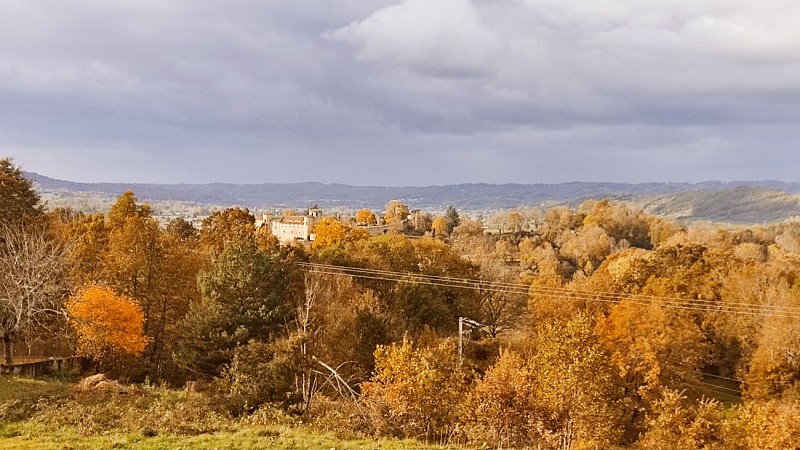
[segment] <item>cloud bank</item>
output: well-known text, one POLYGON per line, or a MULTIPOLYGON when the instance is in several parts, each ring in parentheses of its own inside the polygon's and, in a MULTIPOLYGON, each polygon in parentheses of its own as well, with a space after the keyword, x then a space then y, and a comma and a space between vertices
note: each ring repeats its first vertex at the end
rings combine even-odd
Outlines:
POLYGON ((786 1, 676 0, 662 2, 521 0, 287 1, 115 1, 79 0, 72 2, 7 0, 0 7, 0 153, 13 155, 25 169, 75 181, 240 182, 320 181, 354 184, 416 185, 466 182, 657 181, 768 179, 798 181, 800 128, 800 3, 786 1))

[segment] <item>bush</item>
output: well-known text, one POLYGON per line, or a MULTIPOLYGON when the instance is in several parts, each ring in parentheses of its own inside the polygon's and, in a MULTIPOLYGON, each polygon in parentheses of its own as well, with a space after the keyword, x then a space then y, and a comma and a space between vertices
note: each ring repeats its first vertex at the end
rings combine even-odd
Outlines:
POLYGON ((787 402, 768 401, 764 402, 752 402, 737 408, 733 417, 726 422, 723 430, 723 434, 727 449, 736 450, 762 450, 795 449, 800 441, 800 401, 787 402))
POLYGON ((522 446, 532 442, 534 428, 530 426, 535 420, 536 409, 533 389, 533 375, 524 358, 516 353, 507 350, 502 351, 497 363, 488 370, 483 378, 477 382, 474 390, 469 394, 465 410, 466 433, 474 442, 495 442, 499 447, 522 446))
POLYGON ((404 340, 402 345, 382 346, 375 351, 375 374, 371 380, 361 385, 367 407, 371 410, 373 425, 378 433, 446 442, 458 432, 458 416, 459 406, 465 398, 468 385, 468 377, 459 364, 456 348, 451 342, 445 341, 434 347, 414 348, 411 342, 404 340))
POLYGON ((301 363, 298 359, 299 351, 296 340, 280 339, 272 343, 252 342, 236 348, 232 362, 221 378, 217 380, 217 386, 221 399, 233 415, 252 413, 264 404, 275 404, 284 409, 288 409, 302 400, 295 388, 295 377, 296 369, 301 363))

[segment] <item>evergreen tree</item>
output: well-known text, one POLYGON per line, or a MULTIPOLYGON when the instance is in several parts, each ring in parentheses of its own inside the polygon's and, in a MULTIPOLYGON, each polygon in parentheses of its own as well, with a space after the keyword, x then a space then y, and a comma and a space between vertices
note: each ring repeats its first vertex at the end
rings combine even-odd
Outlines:
POLYGON ((447 209, 444 216, 447 222, 447 235, 451 234, 454 228, 460 224, 460 218, 458 213, 456 209, 451 204, 447 209))
POLYGON ((18 222, 25 219, 31 219, 39 217, 42 213, 43 209, 40 203, 40 197, 33 187, 32 182, 24 177, 21 171, 18 167, 14 166, 11 158, 7 157, 0 160, 0 223, 18 222))

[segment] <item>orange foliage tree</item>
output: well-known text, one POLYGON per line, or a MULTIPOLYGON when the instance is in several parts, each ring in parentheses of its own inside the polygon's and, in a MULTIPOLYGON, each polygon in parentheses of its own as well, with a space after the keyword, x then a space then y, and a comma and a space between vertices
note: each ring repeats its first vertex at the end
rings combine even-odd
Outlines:
POLYGON ((356 221, 358 224, 369 225, 377 225, 377 220, 376 215, 369 209, 365 208, 358 211, 356 215, 356 221))
POLYGON ((407 437, 423 437, 430 440, 446 440, 457 429, 459 405, 464 401, 468 385, 465 371, 461 368, 455 349, 449 342, 445 341, 434 347, 416 347, 406 339, 400 344, 378 347, 375 353, 375 373, 370 381, 362 384, 362 392, 373 412, 373 421, 379 432, 407 437))
POLYGON ((314 226, 315 239, 313 245, 313 249, 319 249, 346 242, 350 242, 367 239, 370 237, 368 232, 364 229, 351 227, 334 218, 324 218, 314 226))
POLYGON ((90 286, 71 298, 66 306, 78 339, 78 351, 100 363, 121 356, 137 356, 142 354, 147 344, 147 340, 143 333, 144 315, 139 305, 132 298, 122 295, 118 295, 108 288, 97 286, 90 286))

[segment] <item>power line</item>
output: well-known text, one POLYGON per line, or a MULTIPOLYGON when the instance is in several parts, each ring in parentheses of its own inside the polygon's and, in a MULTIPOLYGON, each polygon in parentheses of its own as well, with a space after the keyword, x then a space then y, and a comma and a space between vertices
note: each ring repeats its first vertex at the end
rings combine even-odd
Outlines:
POLYGON ((708 377, 710 377, 720 379, 731 381, 739 383, 744 383, 745 381, 743 380, 717 375, 701 372, 701 375, 708 377))
POLYGON ((438 287, 467 289, 481 291, 523 295, 534 294, 543 297, 563 300, 615 303, 626 300, 639 304, 646 305, 656 302, 670 308, 691 311, 728 313, 753 316, 800 319, 800 307, 773 305, 757 305, 733 302, 719 302, 714 300, 692 299, 646 295, 630 295, 614 293, 573 290, 565 288, 532 286, 516 283, 495 282, 483 280, 430 275, 313 263, 300 262, 299 266, 317 273, 336 276, 343 276, 380 281, 407 282, 438 287))

